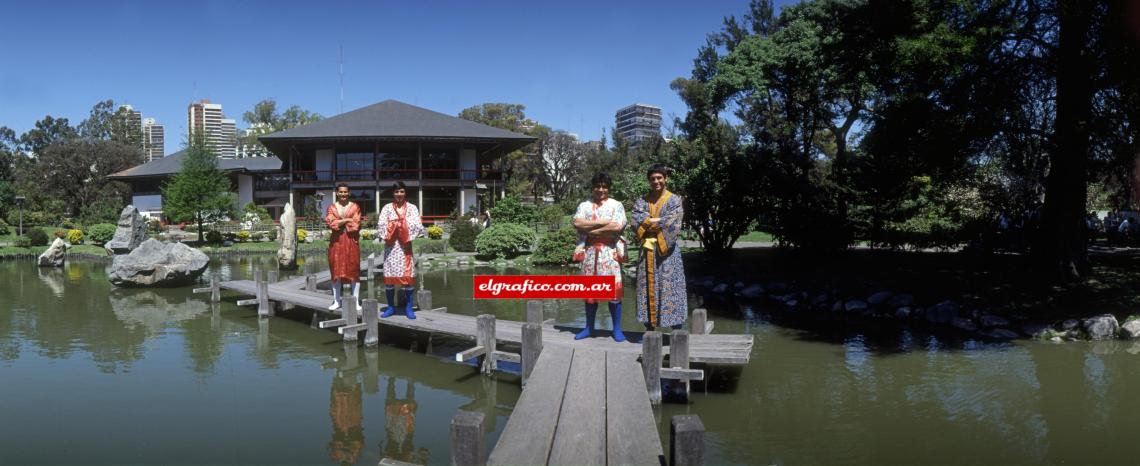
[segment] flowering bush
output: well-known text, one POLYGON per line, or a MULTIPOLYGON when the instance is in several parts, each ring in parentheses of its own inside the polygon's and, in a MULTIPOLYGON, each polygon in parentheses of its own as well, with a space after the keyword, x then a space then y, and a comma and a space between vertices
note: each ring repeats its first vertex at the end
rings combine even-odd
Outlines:
POLYGON ((426 228, 427 235, 429 239, 436 240, 442 239, 444 231, 441 227, 433 225, 426 228))
POLYGON ((307 237, 308 237, 309 233, 307 230, 298 227, 297 232, 297 239, 298 243, 305 242, 307 237))
POLYGON ((84 231, 77 229, 72 229, 68 231, 66 241, 74 245, 82 244, 84 237, 84 231))

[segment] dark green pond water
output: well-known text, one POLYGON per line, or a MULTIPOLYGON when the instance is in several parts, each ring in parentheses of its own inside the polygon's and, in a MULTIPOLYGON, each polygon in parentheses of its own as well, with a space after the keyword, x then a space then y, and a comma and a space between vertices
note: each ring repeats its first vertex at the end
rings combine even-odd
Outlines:
MULTIPOLYGON (((378 351, 344 347, 335 332, 311 330, 306 314, 258 320, 253 308, 237 308, 231 295, 214 307, 188 289, 116 290, 106 281, 103 264, 76 261, 61 269, 38 269, 30 261, 0 262, 0 464, 375 464, 385 456, 418 463, 447 464, 450 420, 459 409, 485 412, 488 451, 497 439, 520 392, 516 376, 483 377, 447 357, 470 343, 442 338, 383 331, 378 351)), ((895 328, 835 325, 806 332, 805 325, 747 307, 707 301, 717 333, 751 333, 757 339, 751 363, 743 368, 712 368, 708 385, 695 385, 691 404, 666 404, 658 411, 661 436, 667 443, 668 419, 674 414, 698 414, 707 428, 708 464, 1138 464, 1131 449, 1140 416, 1140 344, 1120 342, 1051 344, 1029 342, 995 345, 895 328)), ((493 313, 504 319, 525 320, 524 302, 471 300, 471 270, 426 271, 422 284, 433 291, 435 305, 463 314, 493 313)), ((248 278, 255 263, 269 264, 269 258, 213 260, 224 278, 248 278)), ((545 317, 568 323, 581 321, 581 303, 549 301, 545 317)), ((635 318, 627 311, 626 328, 635 328, 635 318)))

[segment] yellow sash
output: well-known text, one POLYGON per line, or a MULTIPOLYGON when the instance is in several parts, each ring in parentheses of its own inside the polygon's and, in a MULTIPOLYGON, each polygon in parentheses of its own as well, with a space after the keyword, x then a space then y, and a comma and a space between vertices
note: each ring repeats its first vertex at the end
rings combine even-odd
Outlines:
POLYGON ((661 255, 667 252, 668 246, 660 226, 660 220, 655 235, 650 235, 649 231, 652 226, 648 218, 658 218, 661 209, 672 193, 666 189, 655 203, 651 203, 646 199, 649 209, 649 216, 637 228, 637 238, 642 244, 642 250, 645 255, 646 269, 647 308, 649 323, 654 327, 658 326, 657 307, 655 292, 655 280, 654 276, 655 264, 655 256, 659 250, 661 255))

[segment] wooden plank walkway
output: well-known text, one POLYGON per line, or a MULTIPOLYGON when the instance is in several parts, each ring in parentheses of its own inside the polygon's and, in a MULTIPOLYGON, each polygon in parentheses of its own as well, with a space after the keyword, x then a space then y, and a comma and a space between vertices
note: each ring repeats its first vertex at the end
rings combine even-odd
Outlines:
POLYGON ((583 465, 634 464, 659 465, 664 463, 664 454, 641 369, 634 356, 629 354, 563 346, 548 346, 543 348, 536 366, 487 462, 491 465, 538 464, 562 465, 566 464, 583 465))
MULTIPOLYGON (((690 362, 741 365, 749 363, 753 342, 753 335, 707 334, 690 336, 690 362)), ((399 315, 379 320, 379 324, 425 332, 438 333, 473 339, 477 336, 476 317, 437 311, 419 310, 415 321, 399 315)), ((557 345, 639 355, 642 348, 640 344, 618 343, 609 338, 601 337, 575 341, 573 332, 561 331, 545 324, 542 328, 542 341, 547 345, 557 345)), ((339 315, 339 311, 329 311, 330 295, 319 292, 310 292, 279 282, 268 286, 269 300, 339 315)), ((522 343, 522 326, 525 322, 497 320, 495 330, 496 341, 518 344, 522 343)), ((256 283, 250 280, 225 281, 220 284, 221 288, 249 295, 256 295, 256 283)), ((667 355, 669 347, 664 347, 667 355)))

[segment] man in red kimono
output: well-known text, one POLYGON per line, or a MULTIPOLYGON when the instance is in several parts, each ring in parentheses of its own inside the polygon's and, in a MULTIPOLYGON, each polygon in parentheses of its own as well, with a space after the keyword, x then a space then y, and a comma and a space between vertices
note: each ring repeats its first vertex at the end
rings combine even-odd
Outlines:
POLYGON ((352 293, 357 311, 361 310, 359 295, 359 282, 360 260, 359 235, 361 220, 361 209, 356 203, 349 201, 350 192, 346 184, 339 184, 336 189, 336 201, 326 209, 325 221, 328 227, 332 231, 328 255, 334 301, 329 307, 330 310, 340 310, 342 303, 342 287, 345 281, 352 284, 352 293))

